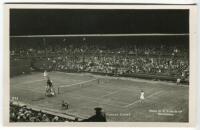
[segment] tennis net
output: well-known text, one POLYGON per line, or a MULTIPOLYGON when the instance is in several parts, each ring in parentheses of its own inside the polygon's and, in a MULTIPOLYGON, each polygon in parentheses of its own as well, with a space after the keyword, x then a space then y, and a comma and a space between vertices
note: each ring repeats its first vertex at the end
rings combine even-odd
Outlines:
POLYGON ((58 86, 58 94, 61 94, 67 92, 75 91, 89 87, 93 87, 98 85, 100 81, 100 79, 94 78, 96 79, 92 79, 87 81, 83 81, 81 82, 68 85, 66 85, 58 86))

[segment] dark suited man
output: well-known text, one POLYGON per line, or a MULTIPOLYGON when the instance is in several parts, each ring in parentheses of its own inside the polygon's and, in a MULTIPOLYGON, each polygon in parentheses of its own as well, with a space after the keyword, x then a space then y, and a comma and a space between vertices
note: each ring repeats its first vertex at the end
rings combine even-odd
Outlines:
POLYGON ((91 117, 87 119, 83 120, 83 122, 106 122, 106 116, 104 112, 102 112, 102 108, 98 107, 96 109, 95 107, 96 114, 91 117))

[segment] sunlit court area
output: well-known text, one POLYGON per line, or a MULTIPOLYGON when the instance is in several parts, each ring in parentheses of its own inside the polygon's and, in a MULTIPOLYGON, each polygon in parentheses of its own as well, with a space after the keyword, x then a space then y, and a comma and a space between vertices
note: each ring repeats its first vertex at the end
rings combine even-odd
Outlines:
POLYGON ((51 72, 50 75, 56 88, 56 92, 58 92, 55 97, 45 97, 45 88, 46 82, 43 77, 42 73, 35 73, 27 75, 24 75, 17 77, 11 79, 11 97, 18 97, 19 102, 22 102, 35 108, 57 114, 59 114, 65 117, 77 117, 81 119, 87 118, 94 114, 94 107, 102 107, 105 112, 107 116, 107 121, 124 121, 128 122, 133 121, 181 121, 185 122, 188 121, 188 108, 187 110, 188 102, 188 86, 177 87, 177 85, 173 83, 169 83, 136 79, 116 78, 100 76, 91 75, 87 74, 74 74, 59 72, 51 72), (146 97, 145 101, 141 103, 139 100, 140 92, 142 88, 145 92, 146 97), (61 106, 63 100, 69 103, 69 110, 63 110, 61 106), (154 111, 162 111, 159 113, 154 111), (177 112, 173 113, 175 109, 177 112), (167 115, 167 111, 170 111, 167 115))

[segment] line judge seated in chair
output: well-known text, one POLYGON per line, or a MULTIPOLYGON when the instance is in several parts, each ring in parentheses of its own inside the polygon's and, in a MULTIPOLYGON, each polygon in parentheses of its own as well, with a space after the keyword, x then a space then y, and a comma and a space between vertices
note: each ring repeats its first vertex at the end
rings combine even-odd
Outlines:
POLYGON ((61 107, 62 105, 62 109, 69 109, 69 104, 63 100, 62 103, 61 107))

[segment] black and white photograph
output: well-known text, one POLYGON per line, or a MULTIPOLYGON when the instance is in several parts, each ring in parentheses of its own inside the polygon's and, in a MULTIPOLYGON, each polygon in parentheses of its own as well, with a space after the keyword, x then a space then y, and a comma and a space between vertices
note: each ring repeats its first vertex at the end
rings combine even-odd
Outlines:
POLYGON ((8 118, 8 124, 32 123, 34 124, 46 122, 78 124, 90 122, 137 123, 171 123, 190 124, 193 120, 194 104, 192 96, 196 87, 192 80, 195 72, 193 47, 195 47, 195 40, 191 39, 194 31, 190 28, 196 24, 192 13, 193 5, 188 6, 184 5, 175 6, 165 5, 154 6, 144 5, 121 5, 123 6, 111 5, 106 6, 100 5, 81 5, 79 8, 74 5, 60 5, 54 6, 51 4, 46 6, 37 4, 31 6, 18 4, 16 7, 8 4, 7 9, 8 25, 6 29, 8 35, 7 39, 8 53, 8 84, 4 86, 7 90, 8 118))

